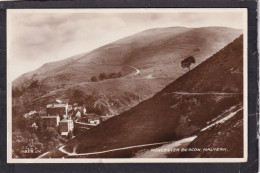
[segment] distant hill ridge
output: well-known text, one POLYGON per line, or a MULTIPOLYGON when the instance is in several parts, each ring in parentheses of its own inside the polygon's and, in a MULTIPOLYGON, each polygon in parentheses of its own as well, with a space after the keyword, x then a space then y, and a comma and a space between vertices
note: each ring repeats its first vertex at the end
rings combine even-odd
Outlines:
MULTIPOLYGON (((236 37, 243 32, 241 30, 221 27, 188 28, 178 27, 171 27, 167 28, 159 28, 147 30, 119 40, 96 49, 90 52, 77 55, 67 59, 45 64, 37 70, 27 73, 13 81, 13 87, 18 87, 21 85, 26 85, 26 81, 30 81, 32 77, 39 80, 45 80, 49 77, 57 78, 60 75, 77 76, 77 79, 73 78, 70 78, 71 82, 89 81, 91 76, 96 74, 100 74, 100 72, 108 72, 120 71, 124 66, 135 65, 140 68, 146 65, 151 59, 154 63, 158 63, 164 65, 170 62, 175 62, 172 60, 184 58, 187 55, 193 54, 197 58, 199 63, 201 58, 205 60, 207 56, 217 51, 236 38, 236 37), (73 70, 74 69, 85 71, 86 74, 73 70), (193 52, 197 48, 201 50, 193 52), (72 70, 70 66, 74 67, 72 70)), ((69 81, 61 81, 66 84, 69 81)))
POLYGON ((240 35, 243 31, 235 29, 222 27, 187 28, 179 27, 170 27, 166 28, 159 28, 143 31, 106 45, 89 52, 74 56, 70 58, 54 62, 48 63, 36 70, 25 74, 16 79, 12 84, 14 90, 23 90, 19 93, 19 97, 13 99, 13 105, 19 107, 24 104, 25 109, 36 109, 54 101, 57 98, 66 98, 72 101, 83 101, 90 106, 92 110, 102 115, 113 115, 118 114, 136 105, 141 101, 149 98, 159 91, 171 82, 187 72, 187 69, 183 69, 180 64, 181 60, 191 55, 195 57, 197 63, 190 67, 193 68, 221 49, 240 35), (90 79, 94 77, 98 78, 103 73, 108 76, 114 73, 121 73, 122 77, 94 82, 90 79), (73 93, 80 91, 83 98, 73 99, 73 93), (135 76, 137 68, 140 72, 135 76), (94 108, 93 109, 93 105, 98 105, 94 108))

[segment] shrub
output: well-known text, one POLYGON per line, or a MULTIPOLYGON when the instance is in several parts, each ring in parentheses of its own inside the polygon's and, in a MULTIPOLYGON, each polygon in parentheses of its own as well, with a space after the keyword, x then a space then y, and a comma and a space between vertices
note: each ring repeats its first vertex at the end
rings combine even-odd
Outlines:
POLYGON ((33 88, 37 88, 39 86, 38 81, 38 80, 34 81, 33 81, 28 88, 32 89, 33 88))
POLYGON ((192 56, 190 56, 181 61, 181 65, 183 68, 187 68, 185 67, 189 68, 189 72, 190 70, 190 66, 192 63, 196 63, 195 58, 192 56))
POLYGON ((91 81, 94 82, 98 81, 98 80, 96 76, 92 76, 94 77, 91 77, 91 81))
POLYGON ((101 73, 99 76, 99 79, 102 80, 107 79, 107 77, 105 73, 101 73))

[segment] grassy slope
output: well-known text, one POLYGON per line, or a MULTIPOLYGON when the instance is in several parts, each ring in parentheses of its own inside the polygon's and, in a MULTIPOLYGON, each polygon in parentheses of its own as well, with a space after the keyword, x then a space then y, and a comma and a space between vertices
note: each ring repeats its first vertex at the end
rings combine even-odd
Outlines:
POLYGON ((49 63, 44 65, 35 71, 24 74, 13 82, 13 87, 25 87, 32 83, 32 81, 39 80, 40 88, 27 90, 21 98, 24 104, 31 108, 48 103, 59 97, 68 97, 73 89, 78 88, 88 95, 95 95, 100 104, 106 105, 103 114, 108 114, 119 113, 132 107, 141 101, 150 97, 172 81, 187 72, 187 69, 182 69, 179 62, 184 58, 191 55, 195 56, 197 62, 195 66, 219 50, 238 36, 242 31, 240 30, 219 27, 191 28, 173 27, 171 28, 162 28, 152 29, 138 33, 99 48, 87 53, 79 55, 60 61, 49 63), (128 66, 133 66, 141 70, 141 76, 128 76, 121 78, 99 82, 90 82, 90 78, 95 75, 97 76, 103 72, 108 73, 121 71, 124 75, 135 72, 128 66), (134 96, 128 101, 129 94, 134 96), (116 102, 117 106, 113 106, 111 102, 116 102), (108 90, 112 85, 116 88, 108 90))
POLYGON ((102 124, 93 128, 81 135, 68 142, 65 149, 71 151, 76 146, 76 153, 83 153, 87 152, 100 151, 108 149, 141 144, 165 141, 179 139, 196 133, 202 128, 206 126, 206 122, 214 118, 230 107, 238 104, 242 102, 242 95, 231 95, 227 96, 211 95, 179 95, 172 92, 179 91, 204 92, 242 92, 242 55, 243 41, 242 36, 233 42, 204 62, 169 85, 153 97, 147 100, 142 102, 133 108, 115 117, 110 119, 102 124))
POLYGON ((192 54, 196 57, 198 62, 201 62, 233 40, 241 33, 241 30, 237 30, 229 28, 225 28, 211 27, 191 29, 187 28, 164 28, 147 30, 125 38, 101 47, 90 52, 72 57, 65 60, 49 63, 34 71, 28 73, 17 79, 13 83, 14 87, 23 84, 35 74, 34 78, 44 82, 45 85, 55 85, 51 82, 70 84, 89 81, 90 77, 100 74, 102 72, 113 72, 122 70, 126 66, 132 65, 145 71, 152 67, 154 68, 160 65, 166 65, 168 66, 176 64, 179 68, 179 63, 183 58, 192 54), (198 48, 201 50, 194 50, 198 48))
MULTIPOLYGON (((152 82, 151 83, 151 79, 125 79, 121 78, 119 79, 113 79, 97 82, 92 83, 90 82, 86 82, 70 86, 69 89, 60 89, 49 92, 44 95, 38 99, 34 100, 34 106, 38 106, 45 105, 54 101, 55 101, 56 96, 67 98, 73 98, 73 91, 78 90, 84 91, 88 96, 92 96, 93 98, 93 102, 99 105, 104 105, 106 106, 102 109, 103 115, 110 114, 114 115, 124 111, 128 108, 134 106, 144 99, 147 99, 153 96, 154 91, 158 91, 169 83, 166 79, 156 79, 158 83, 152 82)), ((92 100, 89 100, 88 104, 93 104, 89 102, 91 102, 92 100)))

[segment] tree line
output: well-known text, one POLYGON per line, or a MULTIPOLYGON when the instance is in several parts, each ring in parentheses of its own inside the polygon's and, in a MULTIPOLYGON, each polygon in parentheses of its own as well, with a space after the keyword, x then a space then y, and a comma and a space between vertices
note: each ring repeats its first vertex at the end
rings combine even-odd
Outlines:
POLYGON ((117 78, 123 77, 122 76, 121 72, 116 72, 118 73, 114 72, 109 74, 103 73, 102 72, 99 76, 95 76, 91 77, 90 81, 91 80, 93 82, 102 81, 103 80, 117 78))

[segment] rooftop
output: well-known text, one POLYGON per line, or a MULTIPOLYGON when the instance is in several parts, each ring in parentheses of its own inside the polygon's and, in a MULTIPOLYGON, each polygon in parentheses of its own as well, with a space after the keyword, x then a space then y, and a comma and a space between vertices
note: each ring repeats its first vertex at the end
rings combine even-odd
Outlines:
POLYGON ((68 122, 73 120, 70 119, 64 119, 59 122, 68 122))
POLYGON ((68 134, 68 132, 62 132, 61 135, 64 136, 62 135, 67 136, 68 134))
POLYGON ((56 118, 60 116, 58 115, 54 115, 56 116, 41 116, 41 118, 56 118))
POLYGON ((99 120, 99 116, 95 115, 88 115, 86 116, 88 119, 99 120))
POLYGON ((49 104, 48 103, 47 108, 61 108, 66 107, 66 104, 49 104))
POLYGON ((61 104, 67 104, 69 101, 69 99, 63 99, 59 98, 55 100, 57 101, 56 102, 60 103, 61 104))

